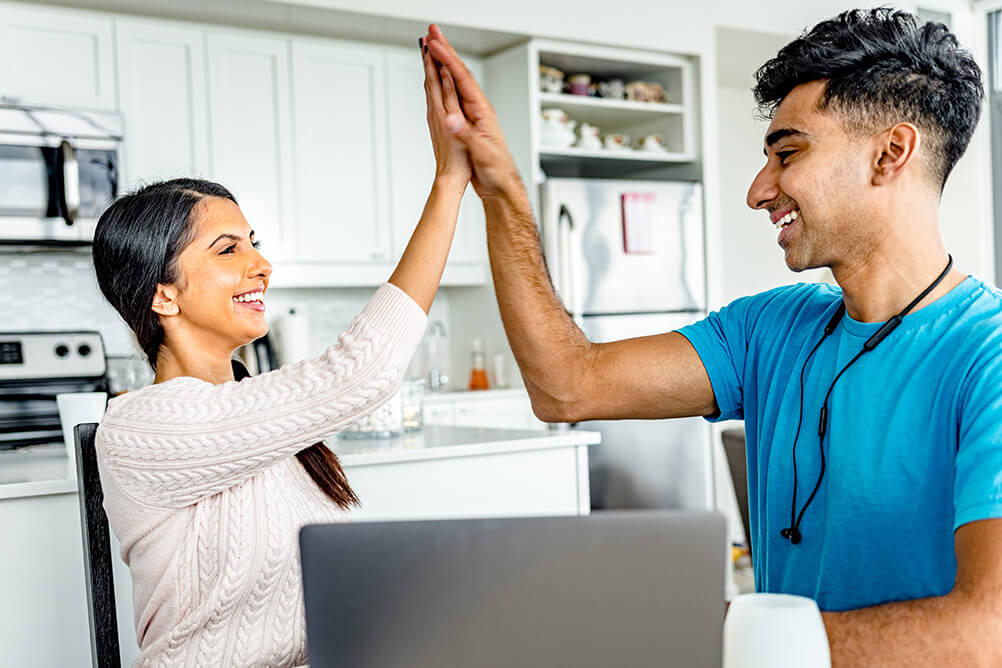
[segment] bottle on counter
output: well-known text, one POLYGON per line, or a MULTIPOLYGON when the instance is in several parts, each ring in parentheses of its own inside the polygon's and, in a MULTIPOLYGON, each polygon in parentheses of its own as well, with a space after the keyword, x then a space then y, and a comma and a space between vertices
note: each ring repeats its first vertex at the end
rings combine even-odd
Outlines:
POLYGON ((488 390, 488 384, 483 341, 479 338, 474 338, 472 344, 472 365, 469 386, 469 390, 488 390))

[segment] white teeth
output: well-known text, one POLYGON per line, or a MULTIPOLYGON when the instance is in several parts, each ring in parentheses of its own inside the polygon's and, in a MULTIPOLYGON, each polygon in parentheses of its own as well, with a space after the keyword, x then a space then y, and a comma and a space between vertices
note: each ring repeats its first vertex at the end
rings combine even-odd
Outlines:
POLYGON ((257 292, 249 293, 232 298, 236 301, 240 302, 263 301, 263 292, 259 291, 257 292))
POLYGON ((796 220, 799 216, 799 210, 793 210, 782 217, 776 221, 774 225, 778 229, 782 228, 796 220))

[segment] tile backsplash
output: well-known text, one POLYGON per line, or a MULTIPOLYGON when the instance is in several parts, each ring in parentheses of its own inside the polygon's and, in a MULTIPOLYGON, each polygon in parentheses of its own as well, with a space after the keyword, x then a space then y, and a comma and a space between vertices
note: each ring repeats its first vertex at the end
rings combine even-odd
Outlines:
POLYGON ((94 272, 90 254, 85 252, 0 253, 0 331, 77 330, 98 330, 102 335, 107 354, 116 355, 138 354, 138 346, 128 327, 101 295, 94 272))
MULTIPOLYGON (((107 355, 135 355, 140 351, 129 328, 102 296, 96 280, 90 254, 86 252, 31 252, 27 253, 0 253, 0 331, 73 330, 96 330, 102 333, 107 355)), ((336 342, 338 336, 361 310, 374 292, 376 288, 323 288, 279 289, 270 290, 266 299, 270 322, 292 307, 309 317, 310 353, 316 355, 336 342)), ((443 290, 438 293, 430 318, 449 322, 448 294, 443 290)))

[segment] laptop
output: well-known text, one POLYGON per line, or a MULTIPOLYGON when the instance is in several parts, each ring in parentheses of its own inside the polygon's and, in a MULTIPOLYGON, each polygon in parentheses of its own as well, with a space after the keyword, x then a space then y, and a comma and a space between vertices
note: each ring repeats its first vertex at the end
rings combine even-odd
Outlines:
POLYGON ((311 668, 435 668, 671 666, 690 668, 720 668, 721 658, 726 542, 725 520, 719 513, 679 511, 609 511, 583 517, 492 519, 328 524, 304 526, 300 535, 309 655, 311 668))

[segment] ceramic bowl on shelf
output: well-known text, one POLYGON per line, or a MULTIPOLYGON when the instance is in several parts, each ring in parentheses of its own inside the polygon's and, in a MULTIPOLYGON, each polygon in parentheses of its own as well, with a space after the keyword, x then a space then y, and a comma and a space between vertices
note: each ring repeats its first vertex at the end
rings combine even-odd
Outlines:
POLYGON ((658 134, 650 134, 640 139, 636 147, 641 151, 650 152, 662 153, 667 151, 664 135, 658 134))
POLYGON ((669 97, 661 84, 656 82, 633 81, 625 85, 625 93, 627 100, 634 101, 643 102, 664 103, 669 102, 669 97))
POLYGON ((591 88, 591 76, 587 74, 575 74, 568 78, 568 89, 571 94, 575 95, 588 96, 591 88))
POLYGON ((577 123, 569 118, 565 112, 558 108, 546 108, 541 111, 542 119, 540 130, 541 144, 553 148, 566 148, 571 146, 575 140, 574 129, 577 123))
POLYGON ((629 136, 621 134, 608 134, 604 139, 604 145, 605 149, 613 151, 630 151, 630 140, 629 136))
POLYGON ((540 64, 539 69, 539 82, 541 91, 547 93, 562 93, 564 85, 564 72, 556 68, 540 64))
POLYGON ((622 100, 625 95, 625 85, 623 80, 618 78, 614 78, 598 83, 598 89, 599 95, 603 98, 622 100))
POLYGON ((601 150, 603 145, 599 135, 600 129, 596 126, 586 123, 582 123, 579 129, 579 137, 574 146, 577 148, 589 150, 601 150))

